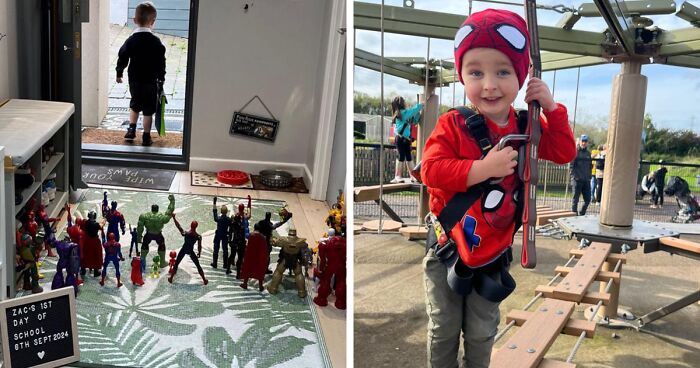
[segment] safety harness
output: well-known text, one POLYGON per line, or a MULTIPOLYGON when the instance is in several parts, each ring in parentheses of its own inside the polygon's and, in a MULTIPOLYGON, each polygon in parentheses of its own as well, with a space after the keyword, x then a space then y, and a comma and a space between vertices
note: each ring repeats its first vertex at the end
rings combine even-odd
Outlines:
MULTIPOLYGON (((486 181, 472 186, 467 191, 455 194, 449 201, 437 217, 429 213, 435 237, 429 236, 427 246, 434 248, 436 256, 448 267, 447 281, 451 288, 460 295, 467 295, 474 289, 483 297, 493 302, 499 302, 505 299, 515 288, 515 281, 508 272, 508 268, 513 259, 511 246, 507 247, 498 257, 487 264, 477 268, 472 268, 463 263, 459 255, 458 248, 466 244, 456 244, 464 239, 453 239, 448 236, 453 228, 463 221, 468 210, 484 193, 486 181), (500 285, 496 279, 500 276, 500 285)), ((467 132, 478 144, 483 157, 493 148, 489 135, 488 127, 483 116, 465 107, 458 107, 454 109, 465 119, 463 125, 467 132)), ((517 189, 518 197, 514 220, 515 224, 513 237, 522 224, 523 205, 525 200, 521 181, 517 189)), ((516 114, 519 133, 525 131, 528 120, 527 111, 517 109, 516 114)), ((455 119, 455 124, 461 125, 459 119, 455 119)))

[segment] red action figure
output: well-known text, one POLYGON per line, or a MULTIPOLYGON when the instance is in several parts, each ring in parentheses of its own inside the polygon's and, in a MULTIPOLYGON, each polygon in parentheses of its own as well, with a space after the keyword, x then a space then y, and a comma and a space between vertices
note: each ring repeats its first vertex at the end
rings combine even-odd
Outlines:
POLYGON ((141 260, 140 253, 137 252, 136 256, 132 258, 131 263, 131 280, 134 285, 141 286, 144 284, 143 277, 142 279, 141 260))
POLYGON ((326 306, 328 303, 327 298, 331 293, 331 280, 335 277, 335 284, 334 288, 336 297, 335 306, 339 309, 346 310, 346 239, 341 236, 335 236, 331 234, 335 232, 329 229, 329 238, 319 243, 318 250, 318 274, 321 280, 318 290, 318 295, 313 299, 314 303, 320 306, 326 306))
POLYGON ((258 280, 259 284, 259 290, 262 291, 264 290, 263 282, 268 266, 267 242, 264 235, 260 232, 259 225, 255 223, 253 232, 249 237, 241 268, 240 277, 244 282, 239 286, 244 289, 248 289, 248 282, 250 278, 258 280))
POLYGON ((81 223, 81 228, 82 232, 81 241, 82 239, 80 252, 81 258, 81 275, 85 275, 88 268, 89 269, 93 269, 93 276, 96 277, 100 276, 100 270, 103 265, 103 258, 102 245, 105 241, 100 241, 100 237, 106 241, 103 227, 96 221, 97 215, 93 210, 88 213, 88 220, 81 223))
POLYGON ((168 274, 172 274, 173 270, 173 267, 176 263, 177 252, 175 250, 171 250, 169 254, 170 258, 169 263, 169 269, 168 274))

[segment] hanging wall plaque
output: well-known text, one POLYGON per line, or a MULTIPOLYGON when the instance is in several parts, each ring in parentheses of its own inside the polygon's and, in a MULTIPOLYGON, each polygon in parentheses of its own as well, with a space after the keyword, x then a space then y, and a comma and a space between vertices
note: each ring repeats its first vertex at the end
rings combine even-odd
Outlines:
POLYGON ((256 95, 243 106, 240 110, 235 112, 232 121, 229 133, 232 135, 242 135, 258 139, 274 142, 277 134, 278 127, 280 122, 275 117, 259 97, 256 95), (244 113, 243 111, 254 99, 258 99, 271 117, 263 117, 244 113))

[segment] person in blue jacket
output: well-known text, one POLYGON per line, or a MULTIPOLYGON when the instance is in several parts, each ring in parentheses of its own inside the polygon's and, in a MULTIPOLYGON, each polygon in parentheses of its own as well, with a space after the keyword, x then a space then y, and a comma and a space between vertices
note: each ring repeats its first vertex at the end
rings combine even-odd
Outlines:
MULTIPOLYGON (((412 148, 411 125, 417 125, 420 121, 420 115, 424 104, 421 101, 412 107, 407 108, 406 103, 403 97, 397 95, 392 102, 392 124, 395 124, 394 132, 395 138, 395 143, 398 153, 395 169, 395 177, 390 183, 398 183, 403 181, 402 174, 402 163, 405 164, 409 174, 413 169, 413 165, 411 152, 412 148)), ((412 177, 411 181, 416 181, 412 177)))

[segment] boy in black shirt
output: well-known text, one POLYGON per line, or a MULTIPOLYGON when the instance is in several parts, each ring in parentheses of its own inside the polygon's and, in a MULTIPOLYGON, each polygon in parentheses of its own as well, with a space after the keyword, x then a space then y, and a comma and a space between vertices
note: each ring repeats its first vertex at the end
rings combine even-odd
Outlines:
POLYGON ((129 90, 131 95, 129 120, 130 122, 128 130, 124 138, 129 141, 134 141, 136 134, 136 124, 140 112, 143 112, 143 124, 144 128, 142 145, 149 146, 153 143, 150 134, 153 117, 156 107, 159 88, 165 77, 165 48, 158 37, 151 32, 156 19, 157 12, 155 7, 149 0, 138 5, 135 10, 134 23, 138 26, 119 50, 116 70, 117 74, 116 83, 122 83, 123 71, 129 63, 128 74, 129 90))

